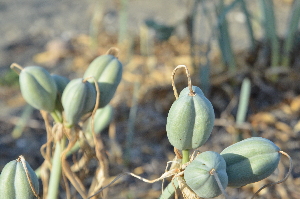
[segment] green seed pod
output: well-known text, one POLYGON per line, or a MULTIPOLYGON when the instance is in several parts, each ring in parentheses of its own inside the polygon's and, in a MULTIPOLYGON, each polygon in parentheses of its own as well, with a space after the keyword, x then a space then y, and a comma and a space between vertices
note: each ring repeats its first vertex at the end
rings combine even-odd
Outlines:
POLYGON ((20 87, 22 95, 28 104, 29 104, 35 108, 40 110, 44 110, 50 112, 54 110, 55 106, 55 102, 57 95, 57 88, 55 82, 51 76, 46 70, 41 67, 35 66, 31 66, 24 68, 21 72, 19 78, 20 83, 20 87))
MULTIPOLYGON (((1 173, 0 180, 0 198, 3 199, 34 199, 36 198, 30 186, 29 180, 28 179, 26 175, 25 169, 22 164, 20 158, 16 160, 14 160, 6 164, 1 173)), ((23 159, 26 164, 27 170, 29 175, 36 194, 38 194, 39 190, 39 184, 38 179, 35 173, 27 162, 23 159)))
POLYGON ((227 168, 227 172, 229 180, 228 186, 233 187, 239 187, 255 182, 259 181, 271 175, 277 167, 280 159, 280 149, 274 143, 267 139, 259 137, 253 137, 241 141, 234 144, 224 149, 221 153, 226 162, 227 168))
MULTIPOLYGON (((117 88, 121 80, 122 76, 122 65, 116 57, 112 55, 104 55, 97 57, 89 66, 85 72, 83 77, 85 78, 93 76, 96 80, 97 80, 100 91, 100 95, 99 108, 101 108, 107 105, 110 101, 114 95, 117 88)), ((93 82, 92 78, 88 81, 93 82)))
POLYGON ((57 87, 57 92, 59 96, 62 96, 62 94, 65 88, 70 81, 68 78, 58 75, 54 74, 51 74, 51 75, 55 82, 57 87))
POLYGON ((187 184, 199 197, 204 198, 212 198, 217 196, 222 193, 215 178, 211 173, 213 169, 214 169, 218 176, 224 189, 227 187, 228 181, 228 177, 226 173, 226 163, 222 156, 215 152, 211 151, 207 151, 198 155, 185 169, 184 174, 184 178, 187 184))
POLYGON ((51 75, 55 82, 57 87, 57 96, 55 106, 55 110, 59 112, 57 113, 61 113, 63 110, 62 103, 61 105, 61 100, 62 94, 66 86, 70 81, 68 78, 61 76, 53 74, 51 75))
POLYGON ((193 86, 192 88, 195 94, 194 96, 189 95, 189 89, 188 87, 182 90, 180 94, 178 99, 173 103, 169 111, 167 121, 166 129, 168 138, 171 144, 175 147, 180 150, 195 149, 199 147, 205 143, 209 137, 213 128, 215 116, 213 107, 209 100, 206 98, 200 88, 193 86))
POLYGON ((83 115, 87 113, 92 111, 95 105, 96 97, 96 91, 92 84, 87 81, 85 82, 84 83, 82 78, 78 78, 80 79, 75 79, 69 82, 64 91, 62 97, 62 104, 64 109, 66 122, 67 122, 67 126, 70 127, 77 123, 83 115))
MULTIPOLYGON (((112 121, 113 115, 113 110, 112 106, 108 105, 103 108, 98 109, 95 114, 94 119, 94 127, 95 133, 99 133, 105 129, 110 123, 112 121)), ((90 126, 91 120, 91 118, 90 117, 88 124, 88 132, 91 132, 90 126)))

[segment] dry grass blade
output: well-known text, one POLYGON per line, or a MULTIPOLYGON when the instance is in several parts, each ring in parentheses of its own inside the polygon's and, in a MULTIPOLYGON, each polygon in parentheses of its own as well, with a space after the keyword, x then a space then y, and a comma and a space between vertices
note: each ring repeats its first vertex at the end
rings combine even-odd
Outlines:
POLYGON ((96 181, 97 183, 97 185, 91 187, 88 193, 91 194, 95 195, 94 192, 94 190, 98 190, 101 186, 102 187, 107 178, 109 177, 108 172, 108 160, 105 154, 105 150, 104 145, 100 137, 100 135, 98 136, 98 140, 94 129, 94 117, 97 109, 99 105, 100 93, 99 87, 96 80, 94 79, 96 89, 97 93, 96 102, 94 109, 92 113, 91 120, 91 128, 93 136, 95 146, 96 156, 99 163, 100 169, 99 167, 98 172, 97 174, 95 179, 94 177, 93 185, 96 181))
POLYGON ((47 135, 47 142, 41 146, 40 151, 44 159, 44 161, 41 167, 41 172, 40 176, 43 184, 43 194, 46 195, 48 194, 49 180, 50 176, 49 175, 49 171, 52 166, 51 159, 52 161, 52 145, 54 138, 53 136, 57 130, 59 124, 54 125, 52 129, 52 127, 50 124, 48 116, 48 114, 46 111, 40 110, 40 112, 44 121, 46 129, 47 135))
POLYGON ((180 189, 184 198, 187 199, 200 199, 200 197, 198 197, 196 193, 192 190, 190 188, 186 183, 182 177, 178 177, 177 179, 179 186, 180 189))
POLYGON ((10 67, 12 69, 18 74, 21 74, 19 72, 14 69, 17 68, 21 70, 22 72, 23 68, 23 67, 16 63, 12 63, 10 67))
POLYGON ((23 168, 24 168, 27 179, 30 185, 30 187, 35 197, 39 198, 38 194, 34 187, 30 176, 28 171, 25 159, 22 155, 20 156, 19 157, 17 161, 21 161, 23 168))
POLYGON ((99 194, 105 189, 109 187, 116 181, 122 177, 126 175, 130 175, 134 177, 147 183, 153 183, 164 179, 175 175, 181 175, 184 173, 179 171, 181 170, 177 168, 166 172, 160 177, 156 179, 152 180, 149 180, 141 177, 133 173, 127 172, 122 173, 117 176, 114 180, 107 185, 103 187, 92 195, 87 198, 88 199, 89 199, 99 194))
POLYGON ((118 48, 114 47, 110 48, 106 53, 108 55, 112 55, 116 57, 117 58, 118 58, 119 50, 118 48))
POLYGON ((64 174, 72 184, 79 193, 81 196, 81 197, 85 198, 87 197, 85 188, 82 182, 81 181, 72 171, 69 164, 66 159, 66 155, 68 152, 68 151, 72 149, 72 148, 75 144, 77 140, 77 138, 76 137, 71 140, 70 141, 67 147, 62 153, 61 159, 62 163, 62 167, 64 174))
POLYGON ((176 71, 177 71, 177 69, 181 68, 185 68, 186 73, 188 80, 188 86, 190 91, 190 95, 194 95, 194 91, 192 89, 192 84, 189 71, 187 67, 188 66, 183 65, 179 65, 173 70, 171 78, 172 80, 172 86, 174 91, 174 95, 177 100, 179 96, 176 88, 174 79, 176 71))
POLYGON ((67 182, 67 178, 63 173, 62 175, 65 187, 66 193, 66 199, 71 199, 71 195, 68 180, 67 182))

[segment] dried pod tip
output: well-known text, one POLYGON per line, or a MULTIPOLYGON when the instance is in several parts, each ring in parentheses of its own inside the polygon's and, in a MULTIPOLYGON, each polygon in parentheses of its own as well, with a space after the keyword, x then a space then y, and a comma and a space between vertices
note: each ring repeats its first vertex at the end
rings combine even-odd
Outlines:
POLYGON ((108 55, 113 55, 114 57, 118 57, 119 49, 115 47, 113 47, 109 49, 106 53, 108 55))

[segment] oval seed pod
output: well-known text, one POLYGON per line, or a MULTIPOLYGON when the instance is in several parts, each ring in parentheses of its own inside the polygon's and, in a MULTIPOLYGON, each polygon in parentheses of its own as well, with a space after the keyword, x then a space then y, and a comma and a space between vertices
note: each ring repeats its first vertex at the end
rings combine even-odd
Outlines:
POLYGON ((57 96, 55 106, 55 110, 59 111, 60 113, 63 109, 62 104, 61 105, 61 100, 62 94, 65 88, 70 81, 68 78, 58 75, 52 74, 51 75, 56 84, 57 88, 57 96))
MULTIPOLYGON (((1 173, 0 180, 0 198, 3 199, 36 199, 35 195, 30 186, 30 184, 27 178, 26 174, 25 169, 22 164, 19 157, 19 159, 15 160, 12 161, 6 164, 1 173)), ((38 194, 39 190, 39 184, 38 179, 35 173, 27 162, 24 160, 26 163, 27 170, 29 175, 36 194, 38 194)))
POLYGON ((189 89, 188 87, 182 90, 180 94, 178 99, 173 103, 168 113, 166 129, 168 138, 171 144, 176 148, 180 150, 195 149, 199 147, 205 143, 209 137, 213 128, 215 116, 213 107, 209 100, 206 98, 200 88, 193 86, 192 88, 195 94, 194 96, 189 95, 189 89))
POLYGON ((62 96, 62 94, 65 88, 70 81, 69 79, 63 76, 57 75, 55 74, 51 74, 51 75, 55 82, 57 87, 57 91, 58 95, 62 96))
POLYGON ((96 97, 96 91, 92 84, 87 81, 85 82, 84 83, 82 78, 78 78, 71 81, 69 83, 66 87, 63 93, 62 98, 62 104, 64 109, 65 117, 67 124, 68 127, 70 127, 77 123, 83 115, 87 113, 92 111, 95 105, 96 97))
POLYGON ((214 169, 218 176, 224 189, 227 187, 228 181, 228 177, 226 173, 226 163, 222 156, 215 152, 211 151, 207 151, 198 155, 185 169, 184 174, 184 178, 187 184, 199 197, 204 198, 212 198, 217 196, 222 193, 215 178, 211 173, 212 169, 214 169))
MULTIPOLYGON (((117 88, 121 80, 122 76, 122 65, 116 57, 112 55, 103 55, 98 57, 97 57, 89 66, 85 72, 83 77, 86 78, 92 76, 97 80, 100 91, 99 109, 107 105, 110 101, 114 95, 117 88)), ((92 78, 88 81, 93 82, 92 78)))
POLYGON ((20 74, 19 79, 21 92, 26 102, 35 108, 40 110, 44 110, 50 112, 54 110, 55 106, 55 102, 57 95, 57 88, 55 82, 49 73, 44 68, 37 66, 30 66, 23 69, 20 74))
POLYGON ((227 172, 229 181, 228 186, 233 187, 239 187, 255 182, 259 181, 271 175, 277 167, 280 159, 280 149, 274 143, 267 139, 259 137, 253 137, 241 141, 234 144, 224 149, 221 153, 226 162, 227 168, 227 172))

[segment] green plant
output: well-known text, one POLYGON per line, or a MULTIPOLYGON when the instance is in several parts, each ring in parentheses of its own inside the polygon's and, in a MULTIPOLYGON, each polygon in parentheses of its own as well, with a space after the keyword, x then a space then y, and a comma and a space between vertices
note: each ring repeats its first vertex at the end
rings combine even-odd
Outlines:
MULTIPOLYGON (((245 78, 242 83, 240 97, 239 101, 238 110, 236 118, 236 123, 237 125, 241 125, 246 120, 246 116, 248 108, 250 96, 251 88, 251 83, 249 79, 247 78, 245 78)), ((235 141, 241 141, 243 138, 243 136, 241 132, 238 132, 235 136, 235 141)))
MULTIPOLYGON (((261 180, 269 176, 277 168, 280 158, 280 154, 285 154, 290 160, 290 169, 286 177, 277 183, 283 182, 291 172, 292 165, 292 161, 288 155, 280 150, 275 144, 264 138, 254 137, 239 142, 228 147, 221 152, 221 156, 214 152, 204 152, 194 158, 191 156, 191 161, 184 161, 187 155, 184 148, 178 148, 182 150, 182 156, 175 147, 175 150, 177 158, 182 158, 182 165, 175 167, 175 169, 179 169, 179 172, 175 173, 173 179, 176 179, 175 184, 170 183, 166 189, 165 189, 160 198, 170 198, 178 187, 184 195, 192 194, 190 190, 184 188, 187 186, 195 192, 197 196, 205 198, 214 197, 222 193, 227 197, 225 191, 228 181, 228 186, 239 187, 261 180), (180 175, 183 170, 186 185, 181 183, 180 179, 180 175)), ((180 135, 189 137, 189 139, 193 138, 193 134, 188 134, 187 130, 191 127, 183 125, 183 130, 180 126, 172 125, 179 130, 176 135, 177 142, 182 142, 180 135)), ((185 115, 184 117, 187 121, 176 121, 180 124, 186 122, 193 121, 196 116, 195 112, 190 112, 190 115, 185 115)), ((178 111, 177 114, 172 114, 172 106, 168 117, 175 117, 179 114, 183 115, 189 113, 184 111, 178 111)), ((193 104, 181 102, 181 106, 192 107, 193 107, 193 104)), ((206 124, 202 124, 200 119, 200 126, 206 130, 206 124)), ((177 68, 184 67, 188 69, 184 66, 179 66, 173 70, 173 77, 177 68)), ((244 117, 245 110, 240 115, 239 120, 244 117)), ((194 91, 197 95, 203 95, 198 91, 197 93, 195 86, 194 91)), ((175 97, 177 93, 176 89, 174 89, 175 97)), ((182 91, 186 95, 189 91, 182 91)), ((246 105, 239 109, 246 109, 246 105)), ((197 110, 200 114, 204 110, 197 110)), ((247 99, 249 94, 243 96, 247 99)), ((179 103, 180 95, 176 101, 179 103)), ((269 185, 265 185, 259 191, 269 185)), ((193 127, 193 122, 190 122, 191 126, 193 127)), ((277 184, 275 183, 271 183, 270 185, 277 184)), ((199 119, 194 122, 199 122, 199 119)), ((189 85, 191 85, 190 80, 189 81, 189 85)), ((169 124, 167 124, 167 131, 169 124)), ((176 147, 172 142, 170 143, 176 147)), ((213 122, 213 116, 211 119, 213 122)))
MULTIPOLYGON (((16 64, 11 64, 13 69, 17 68, 21 70, 20 75, 20 82, 22 94, 26 101, 40 111, 45 122, 47 133, 47 142, 40 148, 45 161, 40 167, 37 172, 43 183, 43 193, 45 198, 52 199, 56 199, 58 195, 62 174, 65 176, 64 180, 68 185, 69 181, 82 197, 86 198, 105 183, 108 173, 107 159, 104 153, 104 147, 99 133, 106 127, 111 120, 112 116, 112 108, 109 106, 104 106, 102 111, 98 111, 99 103, 106 104, 111 100, 120 81, 122 74, 122 65, 115 57, 118 53, 117 49, 111 48, 104 57, 109 58, 109 62, 92 62, 93 73, 84 79, 80 78, 69 81, 67 78, 57 75, 51 75, 44 69, 40 67, 32 66, 24 68, 16 64), (82 148, 85 154, 81 157, 86 163, 96 157, 99 166, 91 186, 88 191, 66 159, 67 156, 77 151, 79 147, 82 148), (50 123, 49 112, 54 120, 53 127, 50 123), (98 121, 100 115, 102 121, 94 123, 96 112, 98 121), (104 69, 98 74, 95 73, 95 68, 104 69), (88 118, 91 118, 87 125, 83 125, 88 118), (104 95, 101 102, 100 94, 104 95), (95 129, 98 131, 97 139, 95 129), (93 78, 90 82, 86 80, 93 78)), ((66 188, 66 197, 70 199, 70 190, 69 185, 66 188)), ((87 71, 91 71, 90 67, 87 71)), ((5 173, 1 176, 5 177, 5 173)), ((31 174, 34 171, 30 170, 31 174)), ((7 173, 5 169, 3 172, 7 173)))
MULTIPOLYGON (((40 175, 43 183, 45 197, 49 199, 57 198, 62 172, 65 177, 65 181, 70 182, 82 198, 91 198, 100 193, 125 174, 131 175, 146 182, 152 183, 172 176, 172 180, 159 198, 171 198, 178 188, 186 198, 194 198, 201 197, 206 198, 215 197, 222 194, 227 198, 225 190, 227 186, 239 187, 268 177, 277 167, 281 154, 288 156, 290 160, 290 169, 285 178, 277 183, 285 181, 291 172, 292 166, 292 159, 269 140, 262 138, 250 138, 232 145, 223 150, 220 154, 210 151, 200 153, 196 150, 207 141, 211 133, 215 118, 213 106, 198 87, 192 85, 188 69, 185 65, 179 65, 172 72, 172 84, 176 100, 170 108, 166 126, 169 140, 174 147, 175 157, 173 164, 162 176, 154 180, 148 180, 134 174, 126 172, 121 174, 106 186, 108 175, 108 165, 100 135, 96 139, 95 124, 95 116, 99 106, 101 91, 108 84, 101 84, 103 72, 99 72, 100 76, 94 78, 92 82, 87 81, 81 78, 62 83, 60 88, 64 88, 61 100, 63 109, 57 109, 55 103, 59 95, 59 91, 51 92, 55 97, 51 98, 39 97, 39 100, 45 100, 48 111, 40 110, 45 122, 48 140, 41 148, 42 155, 46 158, 40 169, 41 172, 51 173, 50 178, 40 175), (66 159, 71 152, 75 152, 79 145, 83 150, 85 154, 82 158, 87 162, 96 157, 99 166, 88 190, 72 168, 66 159), (174 80, 176 71, 180 68, 185 68, 188 81, 188 87, 182 90, 178 96, 174 80), (51 126, 48 117, 50 110, 55 124, 51 126), (88 117, 92 118, 87 122, 90 129, 84 125, 88 117), (195 150, 191 156, 190 150, 195 150), (54 109, 62 113, 57 114, 54 109)), ((107 66, 98 66, 107 72, 104 79, 111 83, 107 88, 114 88, 109 95, 113 95, 117 85, 120 81, 119 76, 123 73, 119 63, 113 56, 113 65, 108 71, 107 66)), ((107 106, 101 110, 105 125, 100 125, 99 132, 111 119, 111 109, 107 106)), ((30 82, 35 85, 39 85, 43 88, 48 88, 43 82, 48 79, 41 81, 30 81, 26 83, 31 88, 30 82)), ((27 89, 31 96, 36 96, 39 90, 27 89)), ((50 75, 50 86, 53 80, 56 89, 58 84, 50 75)), ((70 198, 69 186, 66 186, 66 196, 70 198)), ((114 56, 115 50, 109 50, 109 55, 114 56)), ((39 69, 38 74, 46 74, 39 69)), ((263 186, 260 190, 275 183, 263 186)), ((39 80, 39 76, 35 74, 35 78, 39 80)), ((22 70, 18 65, 12 64, 22 70)), ((98 68, 93 66, 93 71, 98 68)), ((137 84, 136 93, 138 88, 137 84)))

